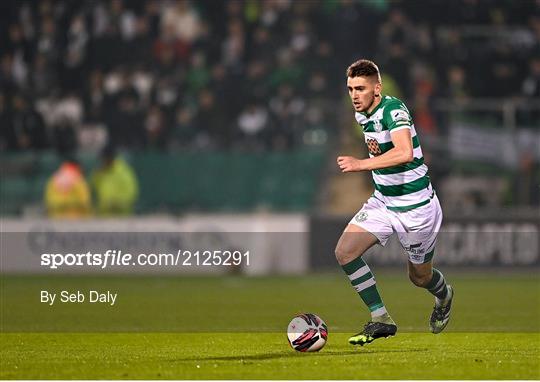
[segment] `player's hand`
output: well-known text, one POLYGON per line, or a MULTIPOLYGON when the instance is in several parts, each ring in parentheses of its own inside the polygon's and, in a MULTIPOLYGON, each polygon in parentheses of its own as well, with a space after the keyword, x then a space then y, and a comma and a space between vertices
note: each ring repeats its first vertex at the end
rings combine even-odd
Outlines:
POLYGON ((339 156, 337 159, 337 163, 340 168, 342 172, 347 172, 362 171, 361 162, 362 161, 358 159, 350 156, 339 156))

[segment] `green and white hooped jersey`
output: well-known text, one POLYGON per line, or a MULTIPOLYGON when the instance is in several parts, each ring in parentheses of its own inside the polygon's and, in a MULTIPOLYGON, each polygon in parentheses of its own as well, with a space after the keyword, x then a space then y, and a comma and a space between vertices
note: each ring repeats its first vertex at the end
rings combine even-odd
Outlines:
POLYGON ((413 161, 405 164, 372 171, 375 190, 373 196, 382 201, 390 211, 407 211, 427 204, 433 196, 433 190, 427 173, 428 169, 424 162, 422 151, 410 114, 403 102, 392 96, 382 96, 381 103, 369 114, 356 112, 355 117, 362 128, 370 157, 381 155, 394 147, 391 138, 391 133, 404 129, 410 129, 413 146, 413 161))

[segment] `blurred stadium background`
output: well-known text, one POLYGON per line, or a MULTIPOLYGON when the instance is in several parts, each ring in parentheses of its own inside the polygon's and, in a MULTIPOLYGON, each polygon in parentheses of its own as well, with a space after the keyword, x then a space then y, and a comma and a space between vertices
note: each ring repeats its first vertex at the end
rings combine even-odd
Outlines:
POLYGON ((133 209, 134 214, 234 211, 248 212, 259 211, 351 214, 371 192, 370 175, 341 176, 333 162, 338 153, 366 154, 360 131, 356 130, 344 83, 346 66, 358 57, 371 57, 381 66, 386 92, 404 99, 414 114, 433 180, 447 214, 510 208, 516 211, 538 209, 540 194, 540 13, 538 1, 295 1, 113 1, 4 1, 1 6, 1 91, 0 95, 2 186, 1 214, 28 217, 45 215, 44 192, 47 180, 66 157, 77 157, 89 182, 90 171, 98 166, 100 150, 111 143, 133 168, 140 188, 133 209))
MULTIPOLYGON (((370 173, 342 175, 335 164, 337 154, 368 155, 345 88, 345 68, 360 56, 376 60, 383 74, 385 93, 403 98, 412 113, 433 182, 446 216, 435 259, 459 292, 449 335, 435 339, 426 332, 425 316, 433 300, 409 284, 403 271, 405 260, 397 241, 368 255, 387 303, 400 323, 400 338, 383 346, 366 378, 538 378, 540 226, 540 0, 427 0, 423 1, 355 0, 294 1, 288 0, 169 1, 165 0, 0 1, 0 124, 1 314, 3 378, 183 378, 262 377, 359 378, 354 365, 372 351, 352 352, 343 333, 354 331, 366 316, 335 261, 332 251, 343 228, 372 192, 370 173), (253 250, 251 266, 119 268, 71 278, 72 269, 51 271, 39 265, 39 253, 96 250, 97 233, 110 233, 123 244, 150 245, 164 233, 191 238, 198 232, 204 245, 253 250), (289 319, 301 311, 313 311, 325 318, 335 336, 320 358, 291 358, 281 335, 289 319), (39 290, 86 289, 99 287, 119 291, 121 302, 116 309, 67 305, 53 309, 38 302, 39 290), (29 333, 62 331, 239 332, 236 341, 211 335, 151 334, 111 337, 111 333, 88 335, 29 333), (165 273, 212 271, 221 276, 166 277, 165 273), (442 346, 451 364, 437 366, 438 352, 421 353, 442 346), (248 334, 254 331, 268 331, 266 348, 248 334), (329 363, 324 375, 312 363, 317 359, 329 363), (426 365, 426 369, 404 368, 402 362, 426 365), (194 362, 213 368, 199 375, 194 362), (101 371, 85 359, 100 359, 101 371), (286 367, 296 365, 297 374, 288 374, 286 367), (399 266, 399 272, 382 268, 399 266), (124 273, 113 277, 105 271, 124 273)), ((160 250, 175 252, 178 240, 158 240, 160 250)))

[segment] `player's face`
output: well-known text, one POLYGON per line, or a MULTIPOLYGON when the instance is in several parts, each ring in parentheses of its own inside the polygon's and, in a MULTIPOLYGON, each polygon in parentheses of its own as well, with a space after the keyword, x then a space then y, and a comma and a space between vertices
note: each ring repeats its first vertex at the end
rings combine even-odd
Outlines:
POLYGON ((375 80, 367 77, 347 77, 347 86, 352 103, 356 112, 364 112, 372 110, 377 104, 376 100, 380 99, 375 95, 380 95, 381 89, 381 84, 375 80))

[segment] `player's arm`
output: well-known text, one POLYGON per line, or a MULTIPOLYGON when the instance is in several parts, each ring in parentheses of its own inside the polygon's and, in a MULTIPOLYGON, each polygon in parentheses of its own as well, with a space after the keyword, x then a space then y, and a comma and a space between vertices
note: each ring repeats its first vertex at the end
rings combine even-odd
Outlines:
POLYGON ((360 159, 350 156, 339 156, 337 159, 337 163, 342 172, 369 171, 395 166, 408 163, 413 160, 413 148, 411 134, 407 127, 391 133, 392 142, 394 147, 388 151, 381 155, 365 159, 360 159))

